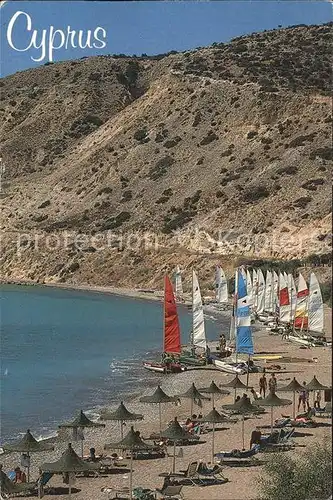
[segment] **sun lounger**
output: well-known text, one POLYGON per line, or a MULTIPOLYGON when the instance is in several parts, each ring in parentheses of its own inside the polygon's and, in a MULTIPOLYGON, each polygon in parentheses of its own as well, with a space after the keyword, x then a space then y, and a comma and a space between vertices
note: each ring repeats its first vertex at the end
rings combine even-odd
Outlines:
POLYGON ((119 488, 113 487, 101 487, 101 492, 107 495, 106 499, 111 500, 115 500, 128 499, 128 494, 129 496, 130 491, 128 487, 119 488), (126 495, 125 497, 123 496, 126 495))
POLYGON ((233 450, 228 452, 226 451, 222 451, 214 455, 217 459, 230 458, 239 458, 237 459, 244 458, 249 458, 253 456, 259 452, 260 450, 260 445, 255 445, 249 450, 244 451, 238 450, 233 450))
POLYGON ((162 496, 163 499, 174 499, 179 498, 183 499, 182 491, 183 485, 168 485, 161 489, 156 489, 156 493, 162 496))
POLYGON ((331 418, 332 416, 332 404, 331 402, 327 402, 325 408, 319 409, 315 409, 316 413, 315 414, 316 417, 327 418, 331 418))
POLYGON ((229 481, 228 480, 228 479, 224 477, 223 472, 223 467, 220 465, 216 465, 209 469, 205 463, 200 463, 197 472, 199 476, 200 484, 202 483, 206 483, 207 478, 208 479, 213 479, 215 483, 222 484, 229 481))
POLYGON ((185 470, 181 471, 177 473, 163 473, 158 476, 162 477, 166 477, 171 479, 175 478, 177 479, 186 480, 186 484, 193 485, 197 485, 198 475, 197 470, 199 465, 200 464, 196 461, 189 463, 188 468, 185 470))

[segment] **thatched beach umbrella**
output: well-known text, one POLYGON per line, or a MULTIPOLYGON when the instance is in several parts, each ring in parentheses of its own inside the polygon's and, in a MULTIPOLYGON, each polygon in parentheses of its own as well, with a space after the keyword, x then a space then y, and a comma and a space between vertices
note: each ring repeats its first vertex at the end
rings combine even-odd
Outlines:
POLYGON ((300 391, 304 390, 304 386, 303 386, 297 381, 295 377, 293 379, 287 386, 279 388, 278 389, 279 392, 293 392, 293 417, 295 420, 296 412, 296 400, 295 402, 296 396, 296 392, 300 392, 300 391))
POLYGON ((243 449, 245 449, 245 438, 244 419, 245 415, 257 414, 263 410, 257 406, 253 405, 248 397, 245 394, 241 399, 233 404, 223 405, 224 409, 238 413, 242 415, 242 441, 243 449))
POLYGON ((199 392, 207 394, 210 394, 212 399, 212 406, 214 409, 215 397, 216 396, 220 396, 229 395, 230 393, 228 390, 219 388, 213 380, 208 388, 201 388, 200 387, 199 392))
POLYGON ((229 387, 234 389, 235 393, 234 396, 236 400, 236 393, 237 389, 243 389, 247 390, 247 386, 240 380, 238 375, 237 375, 230 381, 231 382, 219 384, 223 387, 229 387))
POLYGON ((193 435, 181 427, 176 416, 171 425, 161 433, 161 437, 169 439, 173 442, 173 461, 172 472, 175 472, 176 446, 176 441, 179 441, 189 439, 193 439, 193 435))
POLYGON ((230 419, 224 415, 218 413, 214 407, 209 414, 198 420, 201 422, 212 423, 213 430, 212 439, 212 464, 214 460, 215 440, 215 424, 221 423, 230 422, 230 419))
MULTIPOLYGON (((79 414, 72 422, 63 424, 58 426, 60 429, 65 428, 72 428, 74 433, 76 431, 78 430, 76 429, 105 427, 105 424, 97 423, 92 421, 84 414, 82 410, 80 410, 79 414)), ((81 445, 81 455, 83 458, 83 436, 82 434, 81 445)))
POLYGON ((274 421, 273 418, 273 408, 276 407, 288 406, 288 405, 292 404, 292 401, 287 399, 282 399, 277 396, 272 390, 267 397, 261 400, 256 401, 255 400, 254 405, 266 406, 271 408, 271 433, 273 430, 274 421))
MULTIPOLYGON (((60 459, 55 462, 49 463, 45 463, 40 466, 40 470, 43 472, 48 472, 54 474, 63 474, 61 473, 73 474, 81 472, 95 471, 99 468, 99 464, 90 464, 82 460, 76 453, 72 447, 71 443, 69 443, 67 448, 60 458, 60 459)), ((71 490, 72 482, 70 477, 69 480, 69 493, 68 498, 71 499, 71 490)))
POLYGON ((315 391, 323 391, 329 389, 329 387, 324 385, 320 383, 316 377, 315 375, 313 378, 305 387, 309 392, 313 392, 313 402, 315 399, 315 391))
POLYGON ((55 447, 51 444, 46 443, 43 441, 37 441, 32 435, 29 428, 23 438, 11 444, 3 445, 3 450, 8 451, 26 453, 28 456, 27 479, 29 482, 30 472, 30 453, 34 452, 52 451, 55 447))
POLYGON ((143 403, 152 404, 158 404, 159 408, 159 424, 160 434, 162 431, 162 421, 161 408, 161 404, 166 403, 174 402, 178 399, 176 397, 168 396, 161 388, 159 384, 158 386, 154 393, 150 396, 145 396, 141 397, 139 401, 143 403))
POLYGON ((205 396, 199 392, 194 383, 193 382, 191 386, 185 393, 178 395, 176 395, 176 397, 182 399, 182 398, 189 399, 190 399, 191 403, 190 411, 191 417, 193 413, 193 404, 196 400, 200 406, 201 405, 201 401, 204 400, 210 400, 211 398, 205 396))
POLYGON ((143 415, 130 412, 125 406, 122 400, 119 406, 114 412, 102 412, 100 416, 100 420, 111 420, 120 422, 121 435, 121 439, 123 439, 123 426, 126 421, 134 421, 143 420, 143 415))
POLYGON ((142 451, 154 448, 150 445, 149 445, 142 440, 138 431, 134 431, 133 425, 131 429, 123 439, 117 443, 112 444, 106 444, 103 448, 107 450, 110 449, 116 449, 129 450, 130 452, 130 499, 132 500, 133 496, 133 489, 132 485, 133 481, 133 451, 142 451))

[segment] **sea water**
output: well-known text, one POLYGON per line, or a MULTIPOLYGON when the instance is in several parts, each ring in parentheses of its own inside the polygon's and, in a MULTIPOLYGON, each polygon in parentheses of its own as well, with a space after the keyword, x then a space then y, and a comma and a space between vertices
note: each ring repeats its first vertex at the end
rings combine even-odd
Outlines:
MULTIPOLYGON (((148 373, 141 365, 144 359, 157 359, 162 347, 163 327, 163 306, 160 302, 82 291, 74 291, 47 287, 6 285, 1 288, 1 365, 0 370, 1 444, 18 437, 29 428, 37 436, 46 437, 56 430, 58 425, 74 418, 80 408, 91 413, 108 404, 118 402, 122 398, 134 393, 138 393, 154 381, 155 374, 148 373)), ((187 343, 191 326, 191 313, 186 307, 178 307, 183 342, 187 343)), ((216 339, 222 328, 221 319, 214 321, 210 318, 206 321, 207 337, 212 340, 216 339)))

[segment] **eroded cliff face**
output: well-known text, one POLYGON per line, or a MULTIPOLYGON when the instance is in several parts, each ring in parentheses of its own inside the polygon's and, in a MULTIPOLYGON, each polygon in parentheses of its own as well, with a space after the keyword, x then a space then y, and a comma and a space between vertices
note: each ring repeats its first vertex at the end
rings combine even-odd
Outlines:
POLYGON ((194 265, 200 268, 202 277, 209 276, 213 265, 220 260, 230 271, 238 258, 251 256, 286 259, 330 251, 331 197, 328 173, 331 167, 330 45, 332 25, 292 28, 256 34, 191 52, 173 54, 160 58, 130 58, 96 57, 50 65, 16 74, 1 80, 1 128, 2 156, 6 169, 2 176, 3 250, 2 259, 3 277, 52 281, 67 281, 125 286, 153 286, 178 263, 186 269, 194 265))

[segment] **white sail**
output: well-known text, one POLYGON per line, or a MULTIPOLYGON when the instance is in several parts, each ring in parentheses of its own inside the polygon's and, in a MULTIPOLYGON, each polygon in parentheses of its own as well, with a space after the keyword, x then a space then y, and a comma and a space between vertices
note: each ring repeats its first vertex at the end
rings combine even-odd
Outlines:
POLYGON ((311 273, 310 277, 309 288, 309 297, 308 310, 309 320, 308 318, 309 326, 309 331, 312 332, 323 333, 324 327, 324 312, 323 301, 320 286, 315 273, 311 273))
POLYGON ((216 266, 215 281, 215 291, 216 301, 219 303, 228 303, 228 285, 227 281, 226 276, 221 266, 216 266))
POLYGON ((279 319, 281 323, 289 323, 291 320, 290 297, 289 298, 288 283, 285 277, 283 272, 279 276, 279 319))
POLYGON ((278 305, 279 301, 279 276, 275 270, 274 269, 272 277, 273 281, 272 290, 272 311, 274 314, 276 313, 276 309, 278 305))
POLYGON ((308 302, 309 292, 307 284, 304 278, 300 272, 299 275, 297 293, 297 299, 295 311, 294 322, 294 328, 302 330, 308 328, 308 302))
POLYGON ((183 296, 183 292, 182 279, 180 268, 181 267, 177 266, 175 274, 175 294, 176 300, 182 300, 183 296))
POLYGON ((193 346, 202 348, 206 349, 207 345, 205 331, 204 317, 202 300, 198 280, 195 272, 193 269, 192 276, 192 305, 193 321, 192 340, 193 346))
POLYGON ((248 269, 246 272, 246 278, 247 294, 250 307, 251 306, 253 306, 253 286, 250 272, 248 269))
POLYGON ((272 272, 269 270, 267 270, 266 277, 265 296, 265 311, 270 312, 274 311, 273 310, 272 305, 272 287, 273 289, 272 282, 272 272))
POLYGON ((265 279, 263 273, 261 269, 259 269, 258 272, 258 283, 257 302, 256 314, 261 314, 264 312, 265 308, 265 279))
POLYGON ((290 299, 290 321, 293 322, 294 320, 296 305, 297 299, 297 295, 295 283, 293 276, 290 272, 288 275, 288 291, 290 299))

